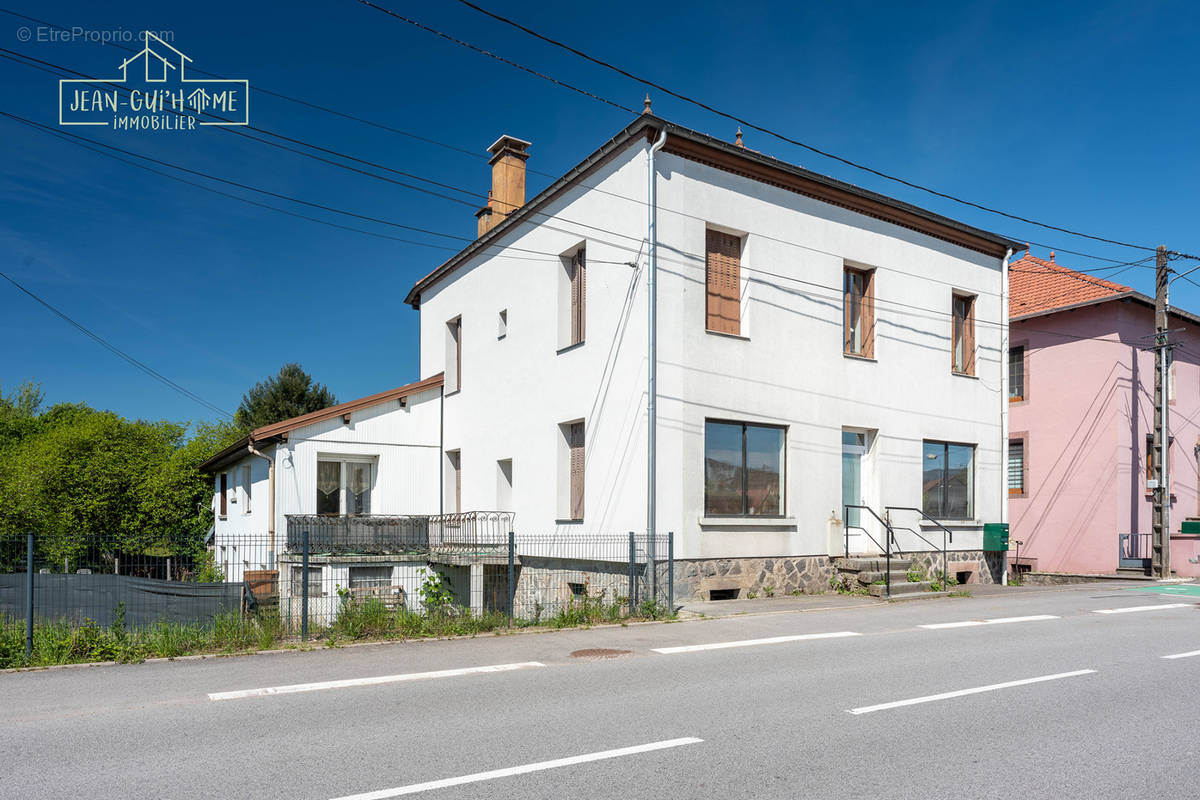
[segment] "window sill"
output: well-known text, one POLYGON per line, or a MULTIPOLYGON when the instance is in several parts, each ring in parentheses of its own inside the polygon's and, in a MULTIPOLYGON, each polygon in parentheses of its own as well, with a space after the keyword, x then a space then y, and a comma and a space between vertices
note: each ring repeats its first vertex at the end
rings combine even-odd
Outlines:
POLYGON ((584 520, 582 519, 556 519, 555 522, 556 525, 581 525, 584 520))
MULTIPOLYGON (((938 520, 941 525, 952 530, 965 528, 970 529, 983 529, 984 522, 977 520, 938 520)), ((918 522, 918 527, 924 529, 941 530, 937 524, 923 519, 918 522)))
POLYGON ((564 346, 556 350, 556 354, 559 355, 563 354, 582 347, 585 343, 585 341, 581 341, 576 343, 564 346))
POLYGON ((857 353, 843 352, 844 358, 871 363, 877 363, 877 358, 857 353))
POLYGON ((500 334, 497 336, 497 340, 502 340, 506 338, 506 334, 500 334))
POLYGON ((703 528, 743 528, 747 527, 766 528, 797 528, 797 522, 796 518, 741 516, 735 517, 701 517, 698 524, 703 528))
POLYGON ((461 393, 461 388, 457 388, 451 391, 444 392, 443 396, 448 398, 457 395, 461 393))
POLYGON ((716 331, 709 329, 705 329, 707 334, 723 338, 731 339, 749 342, 750 341, 750 337, 738 334, 716 331))
POLYGON ((978 376, 974 374, 958 371, 952 369, 951 374, 958 377, 970 379, 975 380, 979 380, 978 376))

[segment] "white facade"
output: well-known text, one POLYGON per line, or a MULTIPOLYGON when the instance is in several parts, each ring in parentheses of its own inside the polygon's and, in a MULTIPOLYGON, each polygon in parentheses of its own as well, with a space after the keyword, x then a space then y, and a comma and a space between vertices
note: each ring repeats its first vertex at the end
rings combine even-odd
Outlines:
MULTIPOLYGON (((675 532, 675 557, 685 559, 838 554, 842 547, 842 432, 866 432, 861 501, 881 513, 884 505, 922 507, 924 439, 973 445, 971 518, 945 523, 956 532, 950 549, 980 550, 983 521, 1001 521, 1005 487, 1001 479, 1003 399, 1003 258, 669 152, 658 153, 658 533, 675 532), (706 420, 764 423, 785 428, 783 512, 779 518, 709 516, 705 510, 706 420), (741 236, 741 336, 706 331, 705 236, 709 227, 741 236), (842 276, 845 267, 875 269, 875 359, 843 356, 842 276), (976 371, 973 377, 951 373, 951 299, 954 292, 975 295, 976 371)), ((457 373, 448 322, 459 324, 462 386, 445 397, 445 451, 456 451, 461 507, 512 510, 519 533, 646 531, 647 142, 644 136, 504 232, 488 248, 420 291, 422 375, 457 373), (580 346, 564 347, 564 265, 581 245, 587 253, 586 338, 580 346), (570 520, 564 497, 563 424, 583 420, 585 427, 585 509, 582 520, 570 520)), ((919 531, 941 548, 941 531, 918 523, 916 514, 894 515, 896 523, 919 531)), ((900 531, 903 549, 928 549, 912 534, 900 531)), ((857 533, 851 550, 874 549, 857 533)), ((453 476, 450 457, 443 455, 442 469, 453 476)))
MULTIPOLYGON (((348 411, 348 423, 340 413, 287 431, 285 440, 254 445, 266 458, 249 453, 225 460, 213 473, 214 553, 219 566, 224 566, 228 580, 241 580, 245 569, 275 569, 276 560, 269 549, 269 458, 275 469, 275 555, 283 553, 287 540, 287 514, 318 514, 317 462, 364 465, 370 473, 366 513, 381 515, 426 515, 438 513, 439 472, 440 387, 432 387, 407 396, 403 405, 398 398, 348 411), (220 491, 223 475, 226 482, 226 514, 221 514, 220 491), (243 477, 248 468, 250 483, 248 491, 243 477)), ((349 512, 344 480, 339 499, 341 515, 349 512)))

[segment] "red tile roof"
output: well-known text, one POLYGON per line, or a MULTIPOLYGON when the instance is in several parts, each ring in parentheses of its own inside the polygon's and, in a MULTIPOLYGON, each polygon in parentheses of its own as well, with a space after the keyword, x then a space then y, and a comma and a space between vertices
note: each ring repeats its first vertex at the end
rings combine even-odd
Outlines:
POLYGON ((1013 318, 1105 299, 1133 292, 1132 288, 1062 267, 1053 261, 1053 252, 1049 261, 1027 254, 1009 266, 1009 315, 1013 318))

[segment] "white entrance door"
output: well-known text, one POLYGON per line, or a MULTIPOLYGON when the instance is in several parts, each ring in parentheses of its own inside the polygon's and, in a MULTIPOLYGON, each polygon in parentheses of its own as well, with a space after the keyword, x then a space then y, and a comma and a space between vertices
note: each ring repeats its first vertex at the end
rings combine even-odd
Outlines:
POLYGON ((865 505, 863 489, 863 458, 867 452, 867 435, 862 432, 843 430, 842 435, 842 500, 845 522, 851 546, 851 552, 861 552, 878 549, 869 545, 870 540, 860 529, 863 525, 863 514, 861 509, 845 506, 865 505))

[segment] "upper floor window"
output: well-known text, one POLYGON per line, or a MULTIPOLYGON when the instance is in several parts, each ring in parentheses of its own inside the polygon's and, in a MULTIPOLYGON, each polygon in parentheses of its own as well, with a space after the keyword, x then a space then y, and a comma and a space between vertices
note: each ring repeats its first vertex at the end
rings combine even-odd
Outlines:
POLYGON ((227 516, 228 504, 228 473, 221 473, 219 477, 219 491, 218 510, 219 516, 223 518, 227 516))
POLYGON ((460 390, 462 377, 462 317, 456 317, 446 323, 446 349, 444 377, 444 392, 451 393, 460 390))
POLYGON ((319 459, 317 463, 316 510, 317 514, 336 515, 355 515, 371 513, 371 493, 373 482, 373 462, 365 460, 347 460, 319 459))
POLYGON ((1009 380, 1008 396, 1010 401, 1019 401, 1025 399, 1025 346, 1018 346, 1009 348, 1008 374, 1009 380))
POLYGON ((957 373, 968 375, 975 375, 975 320, 974 316, 975 296, 954 294, 952 298, 952 370, 957 373))
POLYGON ((786 429, 778 426, 708 420, 705 424, 705 514, 712 516, 782 516, 784 512, 784 460, 786 429))
POLYGON ((706 327, 709 331, 737 335, 741 334, 740 274, 741 239, 736 235, 710 229, 706 233, 706 327))
POLYGON ((932 441, 923 441, 923 464, 922 487, 923 511, 932 518, 960 520, 973 518, 973 469, 974 445, 932 441))
POLYGON ((874 271, 846 268, 844 272, 844 353, 874 358, 874 271))
POLYGON ((560 273, 558 290, 559 302, 559 330, 558 343, 559 349, 565 349, 584 343, 586 336, 586 245, 582 244, 561 255, 562 267, 560 273))

